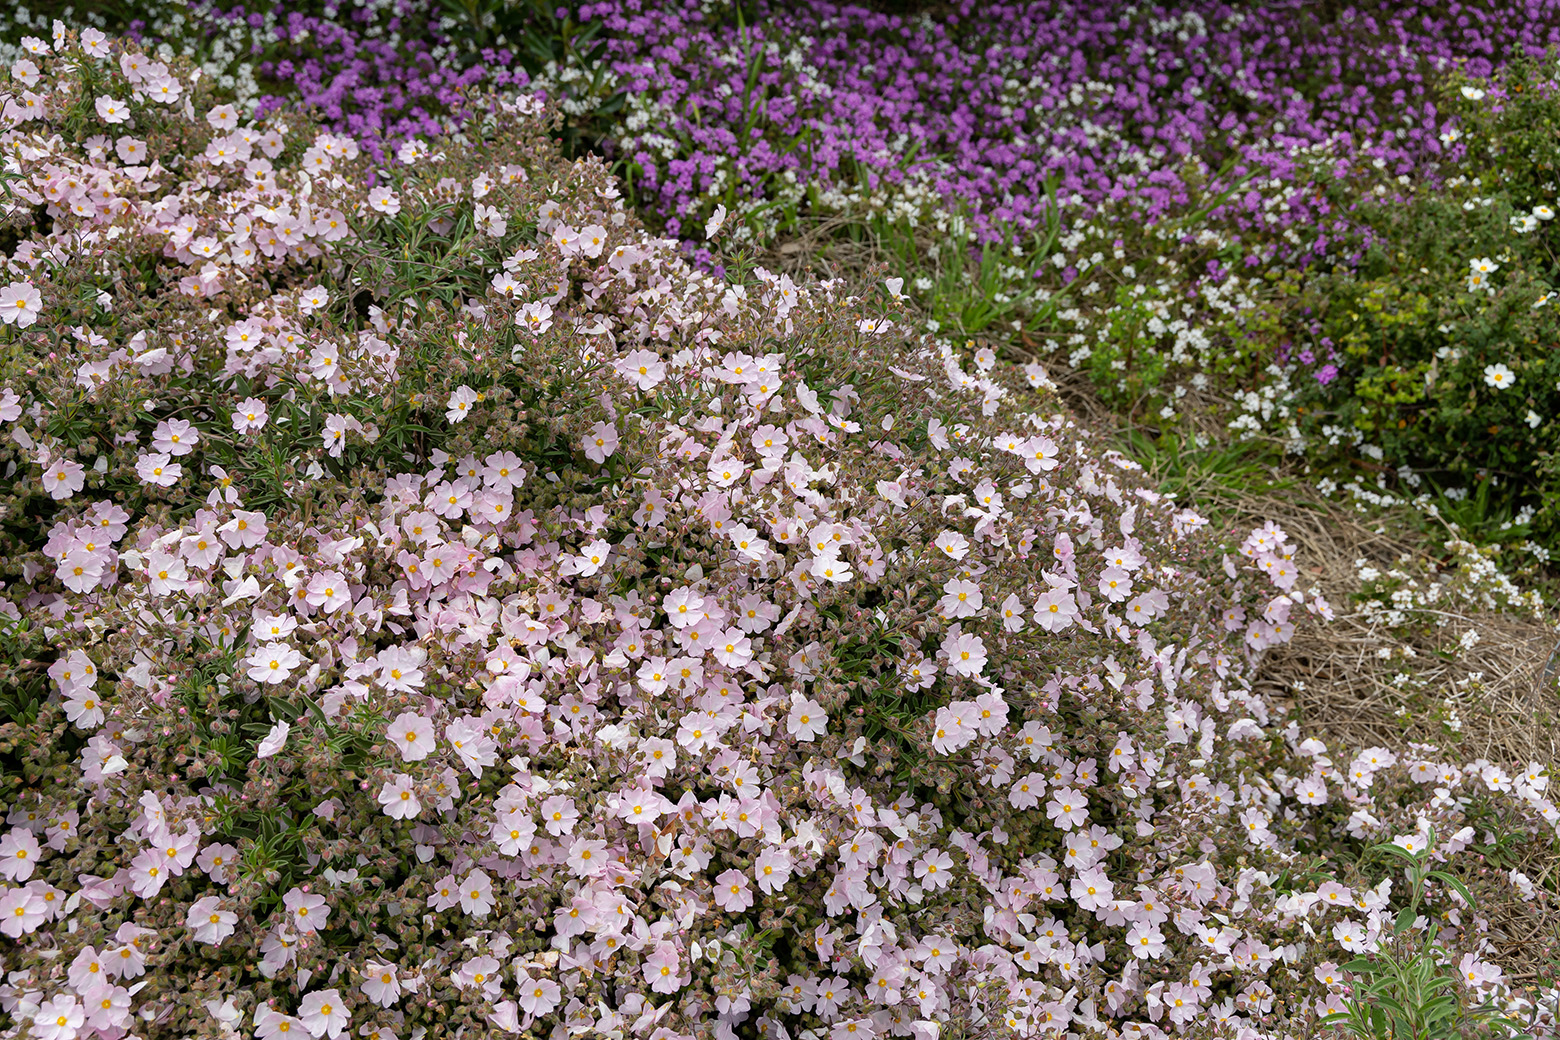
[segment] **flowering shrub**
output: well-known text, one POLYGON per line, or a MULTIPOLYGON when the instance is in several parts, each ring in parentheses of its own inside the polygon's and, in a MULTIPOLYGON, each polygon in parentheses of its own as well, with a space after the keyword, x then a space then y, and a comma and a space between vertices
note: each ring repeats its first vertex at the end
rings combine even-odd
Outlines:
POLYGON ((1519 60, 1492 81, 1451 81, 1447 90, 1460 115, 1462 155, 1457 174, 1442 191, 1421 194, 1406 205, 1369 207, 1366 218, 1383 231, 1381 239, 1358 270, 1321 278, 1308 288, 1317 304, 1316 338, 1306 348, 1335 357, 1332 381, 1301 381, 1295 399, 1311 413, 1307 426, 1358 429, 1390 462, 1426 470, 1444 486, 1475 487, 1487 480, 1502 487, 1493 494, 1513 511, 1525 506, 1541 542, 1552 548, 1560 517, 1554 511, 1556 473, 1550 468, 1560 403, 1560 361, 1552 347, 1560 331, 1551 303, 1556 275, 1550 242, 1556 202, 1553 163, 1538 149, 1560 123, 1551 65, 1519 60))
POLYGON ((1445 762, 1426 746, 1335 759, 1250 689, 1255 658, 1328 614, 1276 524, 1227 535, 1161 497, 1061 411, 1045 373, 912 334, 891 293, 862 298, 758 270, 742 281, 698 272, 636 222, 600 162, 560 160, 535 102, 483 100, 462 136, 406 147, 380 168, 349 139, 290 119, 249 123, 185 66, 68 31, 4 81, 9 281, 0 297, 0 415, 9 480, 3 505, 6 721, 0 734, 8 829, 0 838, 0 914, 10 1035, 414 1037, 482 1033, 810 1037, 1208 1033, 1310 1037, 1350 992, 1340 961, 1427 934, 1458 967, 1461 1005, 1507 1005, 1552 1029, 1552 1009, 1515 1003, 1469 900, 1512 889, 1542 904, 1548 892, 1461 858, 1482 818, 1547 842, 1558 818, 1543 770, 1445 762), (1356 867, 1357 852, 1384 839, 1451 872, 1403 892, 1356 867))

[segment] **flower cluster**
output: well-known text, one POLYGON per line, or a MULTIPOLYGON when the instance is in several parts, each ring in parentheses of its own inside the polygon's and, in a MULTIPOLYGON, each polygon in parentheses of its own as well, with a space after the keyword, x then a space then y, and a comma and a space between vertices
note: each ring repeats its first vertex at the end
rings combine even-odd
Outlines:
MULTIPOLYGON (((408 146, 387 170, 331 132, 237 118, 180 65, 64 33, 8 93, 0 145, 28 197, 10 209, 13 320, 0 328, 0 414, 12 476, 5 503, 7 676, 43 689, 1 727, 10 801, 0 857, 5 1008, 16 1036, 429 1036, 556 1031, 649 1037, 935 1037, 954 1025, 993 1035, 1312 1035, 1356 980, 1338 963, 1391 941, 1405 906, 1350 853, 1377 839, 1436 856, 1482 892, 1525 885, 1459 858, 1486 817, 1548 842, 1559 818, 1543 771, 1450 762, 1427 747, 1333 755, 1252 688, 1260 655, 1331 615, 1277 524, 1229 533, 1161 495, 1063 411, 1045 372, 913 333, 896 296, 755 270, 739 280, 702 273, 636 222, 600 162, 561 160, 535 101, 484 98, 464 137, 408 146)), ((1512 995, 1458 888, 1431 892, 1472 1002, 1512 995)))

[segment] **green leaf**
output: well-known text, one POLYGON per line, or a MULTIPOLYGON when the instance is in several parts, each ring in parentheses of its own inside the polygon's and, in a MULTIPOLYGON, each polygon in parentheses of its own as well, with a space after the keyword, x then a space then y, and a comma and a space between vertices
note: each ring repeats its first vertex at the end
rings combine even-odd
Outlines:
POLYGON ((1395 856, 1417 866, 1419 861, 1417 856, 1398 845, 1390 843, 1381 843, 1372 848, 1371 852, 1383 852, 1395 856))
POLYGON ((1396 919, 1394 926, 1395 934, 1402 935, 1412 927, 1417 915, 1413 907, 1406 907, 1401 910, 1396 919))
POLYGON ((1429 873, 1427 877, 1441 882, 1452 888, 1472 907, 1474 901, 1472 895, 1461 881, 1443 871, 1436 870, 1429 873))

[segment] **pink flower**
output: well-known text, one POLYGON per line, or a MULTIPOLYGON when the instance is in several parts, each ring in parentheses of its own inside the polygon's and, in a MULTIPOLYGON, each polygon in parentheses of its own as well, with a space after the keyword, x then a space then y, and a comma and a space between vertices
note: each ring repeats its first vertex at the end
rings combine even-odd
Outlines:
POLYGON ((579 814, 573 799, 565 795, 554 795, 541 802, 540 811, 543 824, 549 834, 560 836, 572 833, 573 829, 579 818, 579 814))
POLYGON ((1051 799, 1047 804, 1047 816, 1059 829, 1068 830, 1082 826, 1088 821, 1088 802, 1081 792, 1071 788, 1061 788, 1053 792, 1051 799))
POLYGON ((479 869, 471 872, 461 884, 459 891, 459 901, 463 912, 477 918, 484 918, 493 907, 495 900, 491 880, 485 872, 479 869))
POLYGON ((914 873, 926 888, 940 889, 951 883, 953 859, 944 850, 932 849, 915 862, 914 873))
POLYGON ((262 429, 267 424, 268 416, 265 402, 257 398, 250 397, 239 403, 232 414, 232 422, 235 432, 241 434, 262 429))
POLYGON ((732 913, 738 913, 750 907, 753 903, 753 896, 745 875, 736 869, 727 869, 716 878, 713 893, 713 900, 720 909, 732 913))
POLYGON ((338 990, 329 989, 305 995, 299 1007, 299 1017, 312 1037, 328 1036, 333 1040, 337 1040, 345 1030, 351 1018, 338 990))
POLYGON ((400 212, 400 201, 392 189, 386 186, 379 186, 370 191, 368 197, 369 207, 376 211, 393 217, 400 212))
POLYGON ((61 994, 43 1003, 33 1015, 33 1028, 28 1035, 44 1040, 74 1040, 85 1021, 84 1009, 79 1005, 75 996, 70 994, 61 994))
POLYGON ((177 483, 182 475, 182 465, 171 462, 171 455, 164 453, 142 453, 137 460, 137 473, 143 483, 164 487, 170 487, 177 483))
POLYGON ((1059 464, 1057 459, 1058 451, 1057 445, 1047 437, 1038 436, 1028 439, 1020 453, 1024 456, 1028 470, 1032 473, 1038 473, 1055 469, 1059 464))
MULTIPOLYGON (((47 919, 48 915, 41 895, 31 888, 10 888, 0 895, 0 933, 14 939, 34 931, 47 919)), ((132 864, 132 882, 134 878, 134 864, 132 864)))
POLYGON ((302 658, 296 649, 285 643, 276 642, 267 644, 255 650, 247 660, 249 665, 248 676, 255 681, 273 685, 285 681, 294 669, 300 665, 302 658))
POLYGON ((1368 937, 1367 930, 1354 920, 1344 920, 1335 925, 1332 931, 1333 938, 1346 950, 1356 953, 1368 953, 1374 945, 1368 937))
POLYGON ((418 817, 422 806, 414 793, 412 777, 406 774, 398 773, 383 784, 377 798, 385 813, 393 819, 408 819, 418 817))
POLYGON ((92 591, 101 581, 104 571, 104 560, 96 553, 84 548, 78 548, 70 551, 56 568, 57 575, 65 586, 73 592, 84 593, 92 591))
POLYGON ((360 988, 365 995, 381 1007, 386 1008, 393 1006, 401 997, 402 991, 395 967, 391 964, 370 960, 365 963, 360 988))
POLYGON ((321 433, 322 443, 330 457, 340 458, 346 444, 346 436, 348 432, 362 430, 361 423, 352 416, 336 413, 327 414, 325 423, 321 433))
POLYGON ((1127 933, 1126 942, 1133 956, 1138 959, 1156 959, 1165 953, 1166 945, 1163 933, 1157 926, 1145 921, 1137 921, 1127 933))
POLYGON ((392 646, 381 651, 374 660, 377 664, 376 680, 388 693, 411 692, 424 684, 424 674, 421 668, 426 659, 426 652, 415 646, 392 646))
POLYGON ((940 708, 934 720, 933 737, 933 748, 940 754, 951 754, 968 744, 978 732, 970 723, 972 714, 966 710, 974 707, 967 702, 957 702, 940 708))
POLYGON ((273 1011, 266 1011, 256 1027, 257 1040, 301 1040, 301 1034, 308 1029, 299 1019, 273 1011))
POLYGON ((1313 775, 1297 783, 1295 787, 1295 797, 1301 804, 1310 805, 1319 805, 1326 804, 1329 796, 1327 787, 1323 778, 1317 774, 1313 775))
POLYGON ((400 751, 404 761, 419 761, 431 754, 436 745, 434 726, 432 721, 416 713, 402 711, 388 727, 388 736, 400 751))
POLYGON ((1098 589, 1102 596, 1114 603, 1124 601, 1132 593, 1132 575, 1123 568, 1108 565, 1101 573, 1098 583, 1098 589))
POLYGON ((598 422, 585 436, 583 444, 584 451, 588 459, 599 464, 603 462, 614 453, 619 444, 619 436, 614 426, 606 422, 598 422))
POLYGON ((531 1016, 542 1016, 553 1010, 560 1003, 561 991, 559 984, 549 979, 532 979, 521 972, 517 982, 518 1003, 521 1009, 531 1016))
POLYGON ((1504 977, 1502 970, 1496 965, 1480 961, 1472 952, 1465 954, 1459 964, 1459 972, 1465 984, 1472 988, 1479 988, 1487 984, 1499 984, 1504 977))
POLYGON ((275 723, 271 729, 256 748, 256 758, 262 758, 271 757, 279 752, 285 744, 291 728, 290 724, 284 720, 275 723))
POLYGON ((948 667, 955 675, 978 676, 986 664, 987 656, 983 642, 980 637, 971 633, 958 633, 950 632, 943 641, 942 648, 948 659, 948 667))
POLYGON ((107 96, 101 96, 96 99, 95 107, 98 114, 105 122, 112 125, 127 122, 130 117, 130 109, 126 103, 107 96))
POLYGON ((35 835, 25 828, 14 827, 0 839, 0 875, 11 881, 27 881, 32 875, 41 855, 41 850, 35 835))
POLYGON ((57 501, 68 499, 83 488, 85 468, 79 463, 72 460, 58 460, 51 463, 43 470, 43 487, 50 497, 57 501))
POLYGON ((824 707, 816 701, 793 694, 792 704, 787 719, 787 732, 799 741, 811 742, 827 730, 828 720, 824 707))
POLYGON ((305 600, 312 606, 323 609, 326 614, 334 613, 352 602, 351 592, 346 577, 338 571, 328 571, 312 575, 305 589, 305 600))
POLYGON ((1073 595, 1066 590, 1053 588, 1040 596, 1035 604, 1033 618, 1041 628, 1050 633, 1057 633, 1067 629, 1078 615, 1078 607, 1073 595))
POLYGON ((265 540, 268 530, 265 513, 257 511, 234 510, 232 519, 218 528, 218 533, 231 549, 247 549, 255 547, 265 540))
POLYGON ((483 479, 488 486, 501 490, 505 488, 519 488, 524 483, 525 477, 522 460, 512 450, 491 454, 484 460, 483 479))
POLYGON ((217 884, 226 884, 228 877, 228 868, 237 863, 237 848, 231 845, 216 843, 205 847, 195 862, 217 884))
POLYGON ((91 57, 100 59, 109 56, 110 50, 107 36, 98 30, 91 27, 82 31, 80 38, 82 48, 91 57))
POLYGON ((656 945, 653 951, 642 964, 642 970, 644 977, 654 992, 666 994, 674 993, 681 988, 682 982, 678 974, 679 959, 676 946, 669 942, 661 942, 656 945))
POLYGON ((153 447, 159 451, 174 457, 182 456, 190 453, 199 439, 199 432, 186 420, 177 419, 160 422, 153 433, 153 447))
POLYGON ((192 938, 199 942, 217 946, 226 938, 234 933, 238 919, 237 914, 220 909, 220 899, 215 896, 208 896, 197 900, 187 909, 186 926, 190 929, 192 938))
POLYGON ((952 530, 943 532, 932 542, 935 546, 953 560, 960 560, 968 553, 970 542, 961 534, 952 530))
POLYGON ((768 847, 760 854, 754 866, 755 877, 759 886, 765 893, 772 894, 781 890, 791 876, 790 854, 783 848, 768 847))
POLYGON ((206 120, 210 126, 220 131, 227 132, 236 128, 238 123, 238 114, 236 108, 230 104, 222 104, 213 107, 206 115, 206 120))
POLYGON ((683 587, 674 590, 666 596, 661 608, 666 612, 669 621, 675 628, 686 628, 695 626, 706 617, 704 597, 693 587, 683 587))
POLYGON ((1046 780, 1042 773, 1031 772, 1015 781, 1009 792, 1009 802, 1014 808, 1022 810, 1034 808, 1045 791, 1046 780))
POLYGON ((642 391, 650 390, 663 381, 666 375, 665 364, 656 353, 643 349, 635 349, 615 364, 615 370, 642 391))
POLYGON ((284 906, 292 915, 293 926, 300 932, 312 933, 323 927, 331 911, 324 896, 314 893, 306 893, 301 888, 293 887, 284 896, 284 906))
POLYGON ((444 734, 468 770, 477 778, 482 778, 484 768, 495 764, 497 744, 475 720, 460 717, 447 725, 444 734))
POLYGON ((549 330, 552 324, 552 307, 545 301, 532 301, 525 304, 515 315, 515 324, 526 329, 534 336, 539 336, 549 330))
POLYGON ((720 635, 714 643, 713 654, 718 662, 728 668, 741 669, 752 661, 752 640, 738 628, 730 628, 720 635))
POLYGON ((951 579, 944 586, 944 595, 937 606, 943 616, 953 618, 969 617, 978 613, 982 606, 983 598, 980 587, 977 583, 960 579, 951 579))
POLYGON ((605 841, 592 839, 578 838, 570 846, 566 861, 569 868, 576 876, 586 877, 606 869, 610 863, 605 853, 607 845, 605 841))

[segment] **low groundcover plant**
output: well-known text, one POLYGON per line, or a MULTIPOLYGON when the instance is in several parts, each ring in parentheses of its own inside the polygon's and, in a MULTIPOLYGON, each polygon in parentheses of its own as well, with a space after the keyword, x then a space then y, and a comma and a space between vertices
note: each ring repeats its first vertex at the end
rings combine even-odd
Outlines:
POLYGON ((911 334, 891 292, 861 297, 757 270, 740 282, 696 271, 633 219, 599 161, 565 162, 548 141, 550 111, 531 99, 477 98, 463 137, 407 145, 378 167, 349 140, 293 120, 249 123, 207 94, 199 76, 106 39, 62 32, 4 82, 8 284, 0 288, 0 416, 6 432, 3 784, 9 813, 0 846, 6 1036, 391 1038, 465 1035, 723 1037, 1314 1035, 1352 992, 1341 962, 1440 918, 1434 939, 1462 967, 1468 1007, 1496 1002, 1546 1028, 1552 1008, 1515 1002, 1469 899, 1508 889, 1546 900, 1527 880, 1469 863, 1476 811, 1542 843, 1559 817, 1542 768, 1449 762, 1424 745, 1336 758, 1250 689, 1261 651, 1330 616, 1276 524, 1228 534, 1156 493, 1063 413, 1046 374, 911 334), (1405 895, 1354 862, 1381 840, 1432 859, 1454 884, 1421 876, 1404 926, 1405 895))

